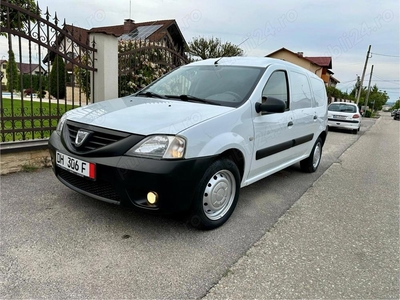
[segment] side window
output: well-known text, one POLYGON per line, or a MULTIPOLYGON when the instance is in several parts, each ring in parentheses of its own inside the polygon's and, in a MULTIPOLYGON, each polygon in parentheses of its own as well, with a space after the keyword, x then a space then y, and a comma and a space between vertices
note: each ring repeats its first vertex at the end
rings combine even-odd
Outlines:
POLYGON ((292 83, 291 87, 292 91, 291 96, 292 94, 291 103, 291 109, 311 108, 312 95, 307 76, 304 74, 292 71, 290 74, 291 76, 291 83, 292 83))
POLYGON ((315 103, 312 105, 315 107, 320 107, 326 105, 327 105, 327 97, 325 85, 319 80, 315 78, 311 78, 311 85, 314 93, 315 103))
POLYGON ((274 71, 276 72, 272 73, 265 86, 262 93, 262 102, 265 102, 266 98, 269 97, 273 97, 281 100, 285 102, 287 110, 289 107, 288 84, 287 75, 285 71, 274 71))

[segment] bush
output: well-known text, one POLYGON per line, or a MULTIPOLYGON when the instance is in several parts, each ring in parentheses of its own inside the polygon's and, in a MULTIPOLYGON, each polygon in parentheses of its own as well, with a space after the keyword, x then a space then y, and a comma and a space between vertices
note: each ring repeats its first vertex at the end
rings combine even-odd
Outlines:
POLYGON ((371 110, 367 110, 364 115, 364 117, 370 118, 371 116, 372 118, 372 111, 371 110))
POLYGON ((58 55, 57 54, 53 63, 52 69, 50 73, 50 86, 49 90, 51 95, 56 98, 60 99, 64 99, 66 94, 66 86, 65 69, 65 65, 64 61, 61 56, 58 55))

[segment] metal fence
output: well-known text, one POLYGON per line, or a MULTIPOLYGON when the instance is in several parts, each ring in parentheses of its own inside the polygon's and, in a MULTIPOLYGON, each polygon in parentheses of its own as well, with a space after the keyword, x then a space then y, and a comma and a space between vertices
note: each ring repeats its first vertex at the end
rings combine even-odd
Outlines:
POLYGON ((147 40, 123 40, 119 42, 118 66, 119 70, 119 96, 124 96, 133 93, 147 85, 164 74, 177 67, 188 63, 188 59, 178 52, 173 49, 173 47, 166 42, 154 42, 147 40))
POLYGON ((93 85, 90 81, 91 73, 96 71, 94 64, 95 42, 90 43, 86 32, 64 22, 60 25, 56 12, 53 17, 46 8, 45 14, 38 5, 24 4, 20 6, 15 5, 6 0, 1 2, 1 42, 8 44, 8 57, 1 60, 0 120, 0 142, 9 142, 21 140, 47 139, 55 129, 59 119, 64 112, 74 107, 89 103, 95 96, 90 92, 94 90, 93 85))

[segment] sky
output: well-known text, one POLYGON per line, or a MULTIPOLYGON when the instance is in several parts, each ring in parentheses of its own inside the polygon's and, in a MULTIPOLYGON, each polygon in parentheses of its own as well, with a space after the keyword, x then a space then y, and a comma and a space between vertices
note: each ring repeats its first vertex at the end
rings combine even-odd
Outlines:
MULTIPOLYGON (((121 25, 127 17, 139 22, 167 19, 175 19, 186 41, 190 43, 195 37, 215 38, 238 45, 243 49, 245 56, 264 56, 283 47, 293 52, 303 52, 305 56, 332 56, 332 70, 335 78, 341 82, 336 87, 345 92, 350 92, 354 86, 357 77, 362 75, 369 45, 371 45, 371 52, 365 74, 363 85, 368 86, 372 64, 374 67, 371 82, 371 87, 376 84, 380 90, 387 92, 390 97, 389 102, 394 102, 400 98, 400 0, 354 0, 350 1, 302 0, 269 1, 241 0, 230 1, 222 0, 139 0, 37 0, 43 12, 47 7, 52 17, 57 11, 57 17, 62 21, 66 18, 66 23, 89 29, 102 26, 121 25)), ((0 56, 7 55, 7 50, 1 42, 0 56)))

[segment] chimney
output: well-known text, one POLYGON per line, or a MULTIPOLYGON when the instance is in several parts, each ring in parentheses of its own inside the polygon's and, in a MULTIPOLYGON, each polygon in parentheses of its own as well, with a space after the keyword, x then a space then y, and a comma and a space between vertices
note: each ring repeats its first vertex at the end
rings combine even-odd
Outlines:
POLYGON ((296 54, 300 57, 303 57, 303 52, 299 52, 296 54))
POLYGON ((132 31, 135 25, 135 24, 134 20, 130 19, 125 19, 124 22, 124 33, 128 33, 132 31))

